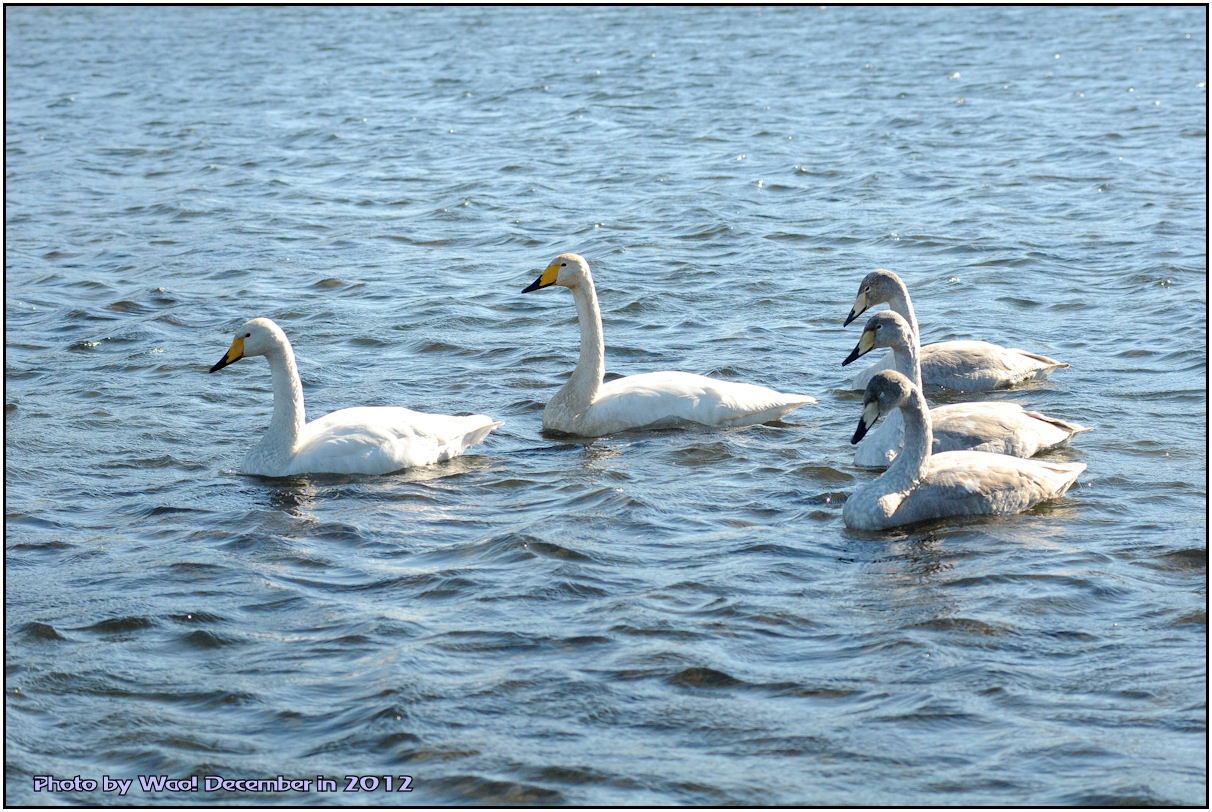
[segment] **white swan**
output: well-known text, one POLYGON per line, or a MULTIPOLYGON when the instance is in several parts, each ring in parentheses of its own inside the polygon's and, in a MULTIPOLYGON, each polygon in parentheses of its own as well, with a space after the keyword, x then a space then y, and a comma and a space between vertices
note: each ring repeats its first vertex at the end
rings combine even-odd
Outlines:
POLYGON ((784 394, 762 386, 718 380, 686 372, 662 371, 623 377, 603 383, 604 351, 601 317, 596 293, 587 262, 576 253, 564 253, 555 258, 534 282, 523 290, 523 294, 558 284, 571 290, 577 308, 581 333, 580 357, 570 378, 545 407, 542 420, 544 429, 585 436, 598 436, 633 429, 669 427, 687 423, 726 427, 751 425, 776 420, 805 405, 817 402, 812 397, 798 394, 784 394))
POLYGON ((856 488, 843 505, 843 518, 847 527, 860 530, 876 530, 949 516, 1017 513, 1065 493, 1087 465, 1079 463, 1055 463, 976 451, 950 451, 932 455, 930 449, 932 442, 930 420, 921 390, 901 373, 887 369, 876 374, 866 386, 862 416, 851 442, 856 444, 879 417, 899 407, 904 419, 904 448, 886 471, 873 481, 856 488))
MULTIPOLYGON (((932 453, 964 449, 1026 457, 1067 444, 1075 434, 1091 429, 1024 409, 1016 403, 985 401, 950 404, 929 409, 933 436, 932 453)), ((891 309, 875 313, 869 320, 855 348, 843 362, 843 367, 876 348, 891 348, 894 369, 907 377, 920 388, 921 380, 917 339, 907 322, 891 309)), ((866 467, 884 468, 894 459, 902 443, 903 424, 899 410, 890 415, 875 429, 866 434, 856 450, 854 464, 866 467)))
MULTIPOLYGON (((960 392, 982 392, 1042 379, 1056 369, 1067 368, 1068 364, 1048 357, 981 341, 955 340, 922 345, 920 349, 921 376, 924 385, 944 388, 960 392)), ((866 275, 860 285, 855 303, 844 322, 844 327, 871 306, 886 303, 907 321, 920 341, 920 331, 906 287, 898 275, 889 270, 878 269, 866 275)), ((893 368, 890 355, 856 375, 852 388, 864 389, 871 376, 879 370, 893 368)))
POLYGON ((226 354, 210 369, 212 373, 245 357, 265 355, 271 368, 275 406, 269 429, 259 443, 247 452, 242 468, 243 473, 266 476, 287 476, 307 473, 380 474, 450 459, 485 438, 488 433, 502 424, 484 415, 452 416, 422 413, 399 407, 357 407, 338 410, 307 424, 302 389, 291 344, 280 327, 268 318, 255 318, 242 325, 226 354))

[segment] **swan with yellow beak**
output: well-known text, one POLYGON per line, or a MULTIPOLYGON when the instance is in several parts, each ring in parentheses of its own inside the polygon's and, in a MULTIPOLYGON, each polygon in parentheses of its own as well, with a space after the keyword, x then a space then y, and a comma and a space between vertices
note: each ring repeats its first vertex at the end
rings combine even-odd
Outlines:
POLYGON ((558 255, 522 293, 527 293, 555 286, 569 288, 577 308, 581 337, 579 359, 569 379, 552 398, 543 411, 542 425, 545 429, 580 436, 599 436, 635 429, 666 428, 689 424, 717 427, 745 426, 779 420, 796 409, 817 402, 812 396, 782 393, 762 386, 714 379, 701 375, 676 371, 659 371, 618 378, 604 383, 604 346, 601 316, 596 292, 587 260, 573 252, 558 255))
POLYGON ((246 357, 265 356, 271 369, 274 401, 273 413, 267 433, 245 455, 242 472, 261 476, 287 476, 303 474, 383 474, 414 466, 422 466, 450 459, 483 440, 492 430, 503 424, 484 415, 454 416, 423 413, 401 407, 371 406, 341 409, 307 423, 302 388, 291 344, 282 329, 269 318, 256 318, 242 324, 227 351, 210 369, 211 374, 246 357))

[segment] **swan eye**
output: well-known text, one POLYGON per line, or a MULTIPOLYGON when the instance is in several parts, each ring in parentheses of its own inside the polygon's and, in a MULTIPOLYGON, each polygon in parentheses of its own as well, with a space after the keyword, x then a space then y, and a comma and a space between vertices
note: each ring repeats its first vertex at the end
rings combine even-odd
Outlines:
POLYGON ((244 334, 244 338, 250 338, 251 336, 251 332, 244 334))

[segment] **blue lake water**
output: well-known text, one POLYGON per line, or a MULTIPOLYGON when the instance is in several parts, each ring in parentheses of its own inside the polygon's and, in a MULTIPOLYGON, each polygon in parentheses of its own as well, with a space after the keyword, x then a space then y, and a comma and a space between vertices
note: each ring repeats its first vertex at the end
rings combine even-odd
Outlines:
POLYGON ((108 8, 6 7, 5 218, 6 802, 72 804, 1207 804, 1207 16, 1205 7, 108 8), (892 267, 908 282, 926 341, 975 336, 1070 362, 1045 383, 990 395, 1096 428, 1049 458, 1088 464, 1069 496, 1017 517, 949 521, 877 535, 843 528, 844 497, 873 474, 853 467, 850 441, 862 405, 840 365, 861 329, 841 326, 866 271, 892 267), (237 471, 271 414, 269 370, 256 358, 208 376, 244 319, 275 318, 294 341, 310 416, 363 403, 492 415, 506 423, 470 455, 438 466, 379 477, 253 478, 237 471), (541 409, 574 366, 579 332, 567 291, 519 292, 560 251, 585 254, 598 280, 610 375, 675 368, 814 395, 820 401, 779 423, 740 430, 651 431, 581 442, 540 432, 541 409), (274 778, 278 775, 339 785, 268 793, 143 791, 136 776, 274 778), (133 779, 131 791, 35 792, 36 776, 133 779), (346 776, 411 776, 411 792, 346 792, 346 776))

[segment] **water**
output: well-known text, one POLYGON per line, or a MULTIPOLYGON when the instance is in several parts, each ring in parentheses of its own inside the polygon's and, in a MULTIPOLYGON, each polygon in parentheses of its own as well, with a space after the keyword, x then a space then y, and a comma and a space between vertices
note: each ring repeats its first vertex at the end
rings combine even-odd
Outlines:
POLYGON ((1207 794, 1206 10, 1179 8, 21 8, 6 8, 6 799, 10 804, 254 802, 280 804, 1206 804, 1207 794), (908 281, 927 340, 975 336, 1056 356, 1073 365, 1039 386, 994 394, 1097 429, 1051 457, 1089 464, 1070 497, 1011 518, 952 521, 882 535, 846 531, 840 513, 846 494, 871 476, 850 464, 860 403, 840 365, 860 330, 841 326, 864 272, 893 267, 908 281), (236 471, 269 420, 269 373, 259 358, 207 376, 242 320, 274 317, 295 341, 310 415, 358 404, 394 404, 447 413, 482 411, 506 422, 474 454, 437 467, 382 477, 256 479, 236 471), (820 401, 779 424, 742 430, 649 432, 585 441, 542 435, 539 415, 576 360, 575 311, 566 290, 519 294, 553 255, 569 249, 587 255, 599 280, 610 374, 674 368, 813 394, 820 401), (141 791, 136 776, 336 779, 340 789, 260 793, 141 791), (38 776, 135 779, 130 793, 33 791, 38 776), (412 792, 344 792, 346 775, 412 775, 412 792))

